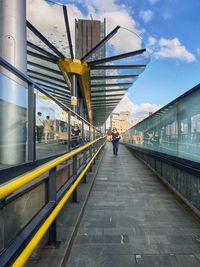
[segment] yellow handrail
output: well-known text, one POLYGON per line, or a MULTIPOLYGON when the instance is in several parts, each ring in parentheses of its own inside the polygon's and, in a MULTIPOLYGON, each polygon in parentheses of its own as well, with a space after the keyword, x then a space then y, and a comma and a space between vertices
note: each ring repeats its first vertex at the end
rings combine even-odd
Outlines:
POLYGON ((80 182, 83 177, 89 168, 95 158, 101 149, 105 144, 105 141, 104 143, 97 151, 92 158, 88 163, 85 168, 75 181, 70 188, 62 198, 48 217, 44 222, 36 233, 16 260, 12 265, 12 267, 22 267, 28 259, 48 229, 52 223, 59 213, 62 208, 69 198, 74 190, 80 182))
POLYGON ((101 137, 81 147, 66 154, 61 156, 56 159, 51 161, 51 162, 45 164, 32 171, 31 172, 21 176, 15 180, 13 180, 4 185, 0 187, 0 199, 3 199, 20 188, 29 183, 40 176, 41 175, 60 164, 61 163, 69 159, 75 155, 79 153, 88 147, 95 143, 99 140, 103 139, 105 137, 101 137))

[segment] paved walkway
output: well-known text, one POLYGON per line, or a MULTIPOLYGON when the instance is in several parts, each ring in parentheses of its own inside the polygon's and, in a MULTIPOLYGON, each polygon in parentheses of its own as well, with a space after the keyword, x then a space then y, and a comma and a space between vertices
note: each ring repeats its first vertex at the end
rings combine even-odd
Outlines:
POLYGON ((184 267, 195 267, 200 266, 200 224, 197 219, 177 197, 172 194, 146 166, 133 156, 127 148, 121 145, 119 149, 119 153, 118 157, 112 155, 111 145, 107 144, 106 150, 92 191, 75 241, 68 262, 67 267, 130 267, 136 266, 155 267, 177 266, 184 267))

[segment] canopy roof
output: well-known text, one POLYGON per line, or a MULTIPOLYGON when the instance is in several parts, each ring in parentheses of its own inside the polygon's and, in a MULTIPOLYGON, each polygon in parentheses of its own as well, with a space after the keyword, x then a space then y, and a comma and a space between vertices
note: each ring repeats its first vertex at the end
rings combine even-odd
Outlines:
POLYGON ((53 19, 54 25, 49 25, 46 21, 37 18, 40 14, 35 17, 28 13, 27 30, 28 75, 33 79, 49 93, 54 97, 58 99, 64 104, 71 107, 71 74, 78 74, 80 90, 85 101, 86 108, 89 114, 91 114, 92 122, 95 126, 102 125, 112 111, 117 105, 138 77, 144 70, 149 60, 149 56, 140 37, 134 33, 122 27, 118 26, 106 36, 90 51, 79 60, 78 64, 86 66, 87 73, 79 72, 69 71, 62 67, 57 63, 61 60, 64 64, 66 60, 74 62, 73 39, 71 39, 71 33, 66 6, 50 4, 50 12, 54 9, 57 20, 53 19), (87 86, 83 86, 84 82, 87 86))

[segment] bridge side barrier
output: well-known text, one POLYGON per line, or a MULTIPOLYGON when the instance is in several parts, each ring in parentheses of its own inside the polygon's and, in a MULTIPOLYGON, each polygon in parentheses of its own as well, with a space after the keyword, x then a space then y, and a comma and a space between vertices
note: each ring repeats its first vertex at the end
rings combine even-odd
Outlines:
POLYGON ((77 202, 77 187, 81 180, 86 181, 86 172, 90 169, 92 164, 105 143, 105 137, 101 137, 96 140, 62 156, 48 163, 41 166, 35 170, 20 177, 4 185, 0 189, 0 195, 2 200, 20 188, 23 190, 23 186, 28 184, 32 181, 37 179, 41 175, 48 171, 49 171, 48 186, 48 201, 38 214, 36 215, 3 252, 0 256, 0 266, 11 266, 12 263, 25 247, 27 243, 30 243, 30 247, 29 245, 13 266, 23 266, 23 265, 46 232, 49 228, 49 244, 56 244, 57 240, 56 235, 56 217, 68 199, 72 194, 72 201, 77 202), (73 174, 61 188, 56 193, 56 166, 67 160, 73 158, 73 174), (91 152, 89 158, 85 157, 84 159, 84 163, 78 170, 77 165, 77 155, 82 152, 87 152, 87 151, 91 152), (37 230, 36 238, 34 236, 37 230), (32 237, 33 241, 29 241, 32 237))

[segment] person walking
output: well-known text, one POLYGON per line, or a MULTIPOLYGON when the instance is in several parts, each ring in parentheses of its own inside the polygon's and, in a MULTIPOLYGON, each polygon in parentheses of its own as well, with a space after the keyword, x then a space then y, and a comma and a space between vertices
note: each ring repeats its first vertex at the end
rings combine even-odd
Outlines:
POLYGON ((50 143, 50 138, 51 126, 50 117, 48 116, 46 116, 46 118, 44 122, 44 127, 45 141, 46 145, 48 143, 50 143))
POLYGON ((42 118, 42 113, 40 112, 38 112, 36 116, 36 129, 37 139, 38 143, 41 143, 44 129, 44 122, 42 118))
POLYGON ((118 146, 120 138, 120 137, 119 133, 115 127, 114 126, 112 133, 111 131, 112 140, 113 150, 113 154, 117 156, 118 152, 118 146))
POLYGON ((78 146, 79 146, 79 144, 80 136, 81 132, 78 126, 78 124, 75 124, 73 128, 71 130, 71 147, 74 148, 78 146))

